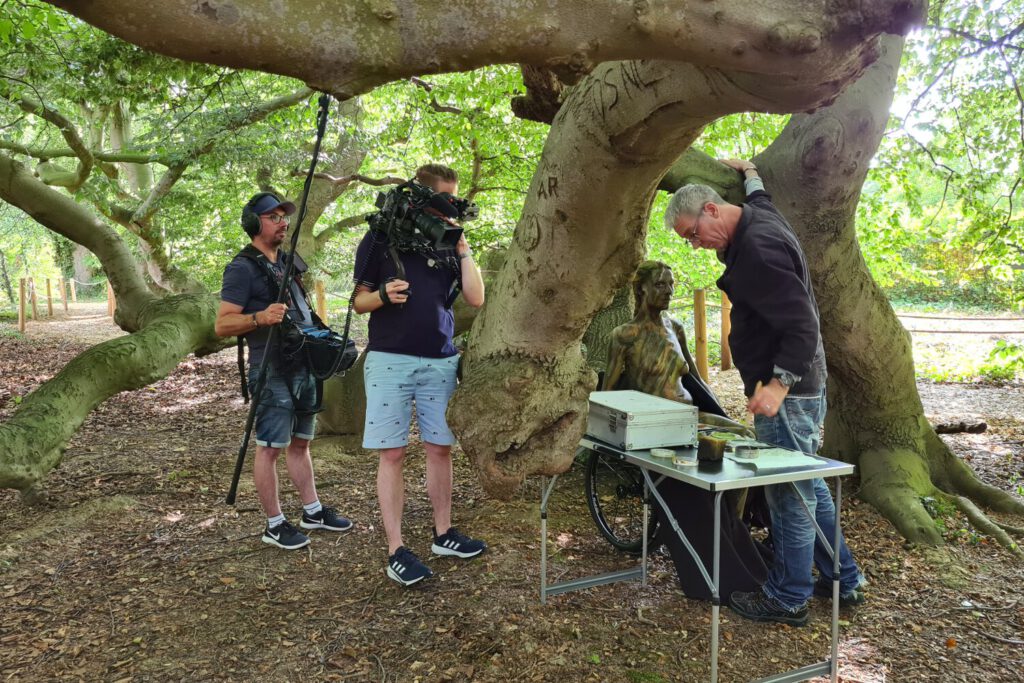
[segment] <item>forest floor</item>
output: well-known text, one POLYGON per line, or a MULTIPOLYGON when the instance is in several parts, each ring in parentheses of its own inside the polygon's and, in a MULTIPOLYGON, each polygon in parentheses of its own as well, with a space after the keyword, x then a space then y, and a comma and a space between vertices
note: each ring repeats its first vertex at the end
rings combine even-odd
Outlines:
MULTIPOLYGON (((240 400, 233 349, 183 363, 171 376, 144 389, 115 396, 95 410, 71 442, 62 465, 46 478, 47 503, 28 507, 12 491, 0 491, 0 677, 4 681, 621 681, 631 683, 708 680, 710 608, 681 594, 670 558, 657 552, 651 558, 649 587, 626 582, 558 596, 539 605, 539 480, 533 479, 509 502, 492 501, 483 494, 462 452, 455 450, 455 524, 489 542, 490 550, 477 560, 433 559, 434 579, 404 590, 384 576, 384 544, 375 497, 375 456, 339 438, 318 438, 313 450, 321 498, 354 519, 357 528, 344 536, 315 531, 309 549, 288 553, 260 543, 263 521, 248 473, 243 478, 236 507, 223 504, 247 410, 240 400)), ((949 542, 942 550, 906 546, 886 520, 856 498, 856 477, 843 490, 845 534, 869 580, 867 604, 841 614, 839 680, 851 683, 894 681, 1024 681, 1024 563, 950 514, 940 520, 949 542)), ((1024 482, 1024 386, 920 383, 927 415, 934 423, 984 418, 987 432, 942 437, 988 484, 1019 493, 1024 482)), ((88 346, 118 333, 99 305, 78 304, 70 316, 30 323, 24 339, 0 327, 0 421, 10 416, 19 400, 88 346)), ((746 681, 826 659, 829 647, 829 603, 815 598, 807 628, 750 623, 722 609, 721 681, 746 681)), ((600 538, 586 508, 580 467, 561 477, 549 507, 550 570, 553 580, 627 568, 636 564, 600 538)), ((430 553, 430 509, 424 492, 422 450, 413 446, 407 465, 406 542, 423 557, 430 553)), ((733 371, 714 374, 713 381, 730 411, 739 407, 738 379, 733 371)), ((293 519, 301 506, 287 482, 281 488, 285 510, 293 519)))

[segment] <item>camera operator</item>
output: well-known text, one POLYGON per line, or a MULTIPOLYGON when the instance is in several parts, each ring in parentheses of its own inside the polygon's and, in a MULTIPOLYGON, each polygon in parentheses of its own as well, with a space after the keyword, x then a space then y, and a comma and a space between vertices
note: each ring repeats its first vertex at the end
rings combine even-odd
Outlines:
MULTIPOLYGON (((355 310, 359 313, 370 312, 368 353, 363 367, 367 404, 363 448, 379 449, 378 496, 388 547, 387 576, 406 587, 432 575, 432 571, 402 542, 402 520, 404 501, 403 466, 414 402, 425 454, 427 490, 433 510, 433 554, 472 559, 486 550, 485 542, 467 537, 451 526, 452 472, 451 447, 455 439, 444 418, 448 402, 456 387, 459 355, 453 343, 454 322, 451 306, 457 287, 468 305, 479 308, 484 302, 484 282, 463 234, 453 249, 444 247, 401 249, 379 231, 371 229, 359 244, 355 262, 356 293, 355 310)), ((418 168, 414 181, 442 197, 457 194, 458 178, 455 171, 440 164, 428 164, 418 168)), ((438 209, 427 207, 421 211, 449 222, 438 209)))
MULTIPOLYGON (((308 444, 314 435, 317 391, 313 378, 305 367, 283 372, 272 355, 261 397, 255 418, 256 450, 253 471, 258 497, 268 520, 261 541, 288 551, 309 545, 310 539, 287 521, 281 510, 278 493, 277 459, 282 448, 286 449, 287 470, 304 503, 300 523, 301 528, 345 532, 352 528, 352 522, 319 502, 308 444)), ((243 336, 249 348, 249 385, 254 386, 266 348, 270 327, 281 323, 287 313, 293 320, 309 323, 313 319, 299 283, 291 282, 286 303, 275 303, 284 271, 282 246, 289 226, 289 218, 296 210, 295 205, 267 192, 261 192, 251 198, 243 209, 241 223, 252 241, 225 268, 215 331, 220 337, 243 336)))

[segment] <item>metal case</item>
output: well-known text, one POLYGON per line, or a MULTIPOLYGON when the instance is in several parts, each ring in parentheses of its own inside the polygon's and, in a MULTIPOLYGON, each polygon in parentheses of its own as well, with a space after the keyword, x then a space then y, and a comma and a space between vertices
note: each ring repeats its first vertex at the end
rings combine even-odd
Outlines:
POLYGON ((697 432, 698 412, 694 406, 632 390, 599 391, 590 393, 587 434, 625 450, 640 450, 661 447, 693 446, 697 444, 697 432))

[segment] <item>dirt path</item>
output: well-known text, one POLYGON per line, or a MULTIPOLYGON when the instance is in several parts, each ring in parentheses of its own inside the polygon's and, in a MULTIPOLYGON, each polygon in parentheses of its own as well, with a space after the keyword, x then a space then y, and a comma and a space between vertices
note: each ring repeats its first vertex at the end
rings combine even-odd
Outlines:
MULTIPOLYGON (((357 529, 340 538, 318 533, 308 551, 287 554, 259 543, 262 519, 247 475, 235 508, 222 504, 244 418, 231 350, 213 357, 185 362, 172 376, 146 389, 117 396, 96 410, 68 448, 63 465, 48 478, 49 504, 24 508, 14 493, 0 490, 0 670, 4 681, 161 681, 194 680, 271 681, 699 681, 707 677, 709 609, 679 592, 671 561, 655 554, 648 588, 629 582, 556 597, 545 607, 538 603, 538 482, 533 479, 513 501, 497 502, 484 497, 461 453, 456 453, 455 523, 488 540, 492 549, 478 561, 433 560, 436 579, 403 591, 384 577, 384 554, 375 499, 375 457, 329 437, 313 447, 322 498, 355 518, 357 529)), ((848 683, 894 681, 1024 681, 1024 571, 1020 562, 950 520, 950 544, 944 551, 908 550, 889 525, 866 505, 851 500, 844 524, 850 544, 870 579, 869 604, 842 617, 840 679, 848 683)), ((923 384, 921 392, 931 419, 948 421, 977 413, 993 426, 987 434, 951 437, 952 446, 992 484, 1014 491, 1024 466, 1021 446, 1024 410, 1021 388, 923 384)), ((828 605, 815 600, 810 626, 802 629, 752 624, 723 611, 720 681, 746 681, 820 660, 828 653, 828 605)), ((91 317, 30 324, 26 340, 0 334, 0 421, 10 415, 18 397, 38 385, 89 343, 117 334, 101 306, 91 317)), ((554 580, 629 567, 634 563, 600 540, 583 503, 581 475, 575 470, 560 479, 551 507, 550 549, 554 580)), ((423 488, 422 454, 413 449, 407 480, 406 541, 423 556, 429 552, 430 509, 423 488)), ((735 372, 714 378, 729 404, 737 402, 735 372)), ((294 517, 299 506, 293 490, 283 486, 284 510, 294 517)))

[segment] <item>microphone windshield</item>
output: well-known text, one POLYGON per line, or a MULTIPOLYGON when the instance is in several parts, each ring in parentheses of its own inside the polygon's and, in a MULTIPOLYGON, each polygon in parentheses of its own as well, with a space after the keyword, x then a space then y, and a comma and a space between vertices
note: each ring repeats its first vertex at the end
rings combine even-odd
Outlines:
POLYGON ((438 193, 431 196, 429 202, 429 206, 437 211, 442 215, 450 219, 457 219, 459 216, 459 211, 449 200, 453 197, 448 193, 438 193))

